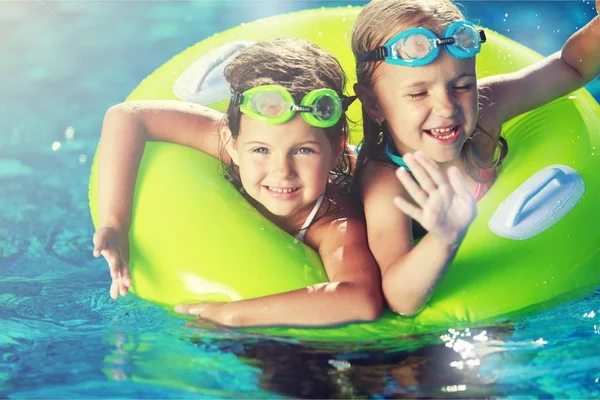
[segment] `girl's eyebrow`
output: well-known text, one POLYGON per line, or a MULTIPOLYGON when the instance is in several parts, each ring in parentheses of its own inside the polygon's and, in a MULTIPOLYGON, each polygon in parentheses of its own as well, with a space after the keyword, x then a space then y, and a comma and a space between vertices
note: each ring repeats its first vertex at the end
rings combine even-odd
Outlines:
POLYGON ((257 141, 252 141, 244 143, 244 145, 262 145, 267 146, 268 144, 263 142, 257 141))
POLYGON ((427 84, 427 82, 425 81, 420 81, 416 82, 413 82, 406 85, 405 88, 408 89, 419 86, 423 86, 427 84))
POLYGON ((457 76, 455 79, 456 80, 467 77, 472 78, 476 78, 476 74, 471 73, 467 72, 465 73, 463 73, 457 76))
MULTIPOLYGON (((315 140, 309 140, 305 141, 302 141, 295 144, 294 143, 295 146, 302 145, 312 144, 318 146, 322 145, 321 144, 321 143, 315 140)), ((264 142, 258 141, 252 141, 244 143, 244 145, 257 145, 270 146, 269 144, 264 142)))
POLYGON ((319 146, 321 143, 317 141, 313 140, 307 140, 309 141, 300 142, 296 145, 302 145, 311 144, 319 146))

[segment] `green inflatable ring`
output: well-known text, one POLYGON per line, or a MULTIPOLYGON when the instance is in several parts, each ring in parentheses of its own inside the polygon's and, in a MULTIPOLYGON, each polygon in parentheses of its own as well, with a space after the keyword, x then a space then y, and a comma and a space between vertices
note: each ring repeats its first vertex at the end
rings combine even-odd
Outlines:
MULTIPOLYGON (((333 328, 313 329, 268 328, 256 331, 308 340, 369 342, 511 317, 579 295, 600 282, 600 229, 596 226, 600 218, 600 180, 596 178, 600 167, 600 106, 583 89, 506 123, 503 131, 511 149, 496 183, 478 205, 478 215, 456 257, 426 308, 415 318, 406 318, 387 312, 379 321, 333 328), (546 168, 555 165, 567 166, 579 178, 578 189, 566 187, 567 195, 554 203, 566 202, 566 207, 549 206, 550 213, 532 226, 552 225, 524 240, 503 237, 492 231, 490 223, 500 209, 517 196, 520 205, 512 206, 500 227, 520 224, 535 214, 531 192, 517 193, 537 173, 548 187, 546 195, 551 198, 571 174, 546 168)), ((136 295, 168 307, 179 303, 244 299, 286 291, 325 281, 326 276, 316 253, 280 230, 261 215, 221 176, 218 161, 195 150, 165 143, 147 143, 135 191, 133 220, 130 232, 131 254, 130 265, 136 295)), ((127 99, 181 99, 174 92, 187 72, 196 68, 200 57, 212 53, 211 69, 218 70, 213 51, 241 40, 257 41, 282 36, 302 37, 312 41, 339 58, 350 78, 349 90, 355 81, 353 58, 349 46, 351 26, 360 9, 351 7, 311 10, 264 19, 214 35, 179 54, 141 82, 127 99)), ((478 74, 482 76, 513 71, 541 58, 538 54, 496 33, 488 32, 488 40, 478 58, 478 74)), ((95 159, 90 180, 90 209, 96 227, 98 222, 97 185, 97 163, 95 159)), ((350 111, 350 117, 359 122, 352 134, 353 143, 360 141, 360 108, 356 103, 350 111)), ((214 107, 223 110, 225 103, 220 98, 207 101, 214 107)), ((192 94, 202 82, 186 83, 192 94)))

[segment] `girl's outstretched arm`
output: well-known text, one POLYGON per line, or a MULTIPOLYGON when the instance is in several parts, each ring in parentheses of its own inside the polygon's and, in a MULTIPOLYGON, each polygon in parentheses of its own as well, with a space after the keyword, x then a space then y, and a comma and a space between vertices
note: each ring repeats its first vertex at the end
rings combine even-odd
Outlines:
MULTIPOLYGON (((583 86, 595 78, 600 74, 600 16, 595 16, 590 22, 571 36, 561 50, 528 67, 510 74, 492 76, 480 80, 486 112, 482 114, 482 126, 493 131, 498 131, 495 126, 515 116, 545 104, 583 86)), ((600 12, 600 0, 596 0, 596 9, 600 12)))
POLYGON ((94 257, 104 256, 109 266, 113 282, 110 289, 111 297, 116 299, 119 295, 126 295, 131 283, 127 264, 129 247, 127 238, 131 220, 133 195, 138 169, 146 141, 166 141, 196 148, 217 157, 219 140, 218 130, 222 114, 210 109, 193 104, 176 101, 140 101, 119 104, 110 108, 105 115, 99 147, 98 173, 99 185, 99 224, 94 239, 94 257))
POLYGON ((255 326, 323 326, 343 324, 360 321, 372 321, 379 317, 383 309, 379 272, 367 245, 364 221, 352 218, 339 218, 329 223, 322 230, 320 243, 318 249, 330 281, 329 283, 324 283, 289 292, 254 299, 237 301, 229 303, 204 303, 192 305, 181 305, 176 307, 177 312, 192 314, 222 325, 238 327, 255 326))
POLYGON ((411 170, 416 181, 403 169, 394 169, 389 166, 375 163, 367 164, 361 184, 367 222, 370 247, 381 269, 383 293, 391 309, 399 314, 410 316, 419 312, 426 303, 445 270, 454 258, 456 251, 476 213, 475 201, 472 195, 464 185, 459 172, 453 169, 444 174, 436 164, 421 153, 403 155, 404 159, 411 170), (418 244, 414 245, 412 231, 413 219, 419 222, 428 232, 418 244))

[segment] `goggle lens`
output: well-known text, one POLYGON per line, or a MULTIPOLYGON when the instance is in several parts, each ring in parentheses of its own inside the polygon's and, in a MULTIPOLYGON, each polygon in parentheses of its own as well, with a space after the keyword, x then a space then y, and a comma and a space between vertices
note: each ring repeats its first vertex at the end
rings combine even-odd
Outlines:
POLYGON ((323 121, 329 121, 335 113, 336 109, 336 103, 333 98, 327 95, 325 95, 316 99, 312 106, 313 110, 312 114, 317 118, 323 121))
POLYGON ((413 60, 425 58, 432 52, 432 45, 428 37, 422 34, 413 34, 399 40, 394 46, 393 50, 398 58, 408 60, 413 60))
POLYGON ((463 51, 468 52, 478 47, 480 39, 480 35, 477 30, 470 26, 464 25, 456 31, 453 35, 456 42, 452 45, 463 51))
POLYGON ((275 118, 279 117, 290 110, 291 106, 280 93, 271 91, 264 91, 266 92, 256 93, 250 97, 250 108, 256 113, 267 118, 275 118))

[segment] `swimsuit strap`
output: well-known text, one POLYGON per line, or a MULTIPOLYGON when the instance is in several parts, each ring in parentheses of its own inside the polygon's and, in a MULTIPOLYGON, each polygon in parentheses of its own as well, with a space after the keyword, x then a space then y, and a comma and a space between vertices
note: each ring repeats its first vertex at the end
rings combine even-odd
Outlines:
POLYGON ((308 228, 311 224, 317 213, 324 199, 325 194, 323 193, 317 200, 311 212, 304 223, 301 228, 298 232, 294 237, 298 240, 303 242, 308 228))
POLYGON ((384 144, 384 151, 386 155, 390 160, 391 161, 398 166, 403 168, 410 172, 410 170, 404 161, 402 157, 396 154, 392 148, 389 140, 384 139, 385 143, 384 144))

